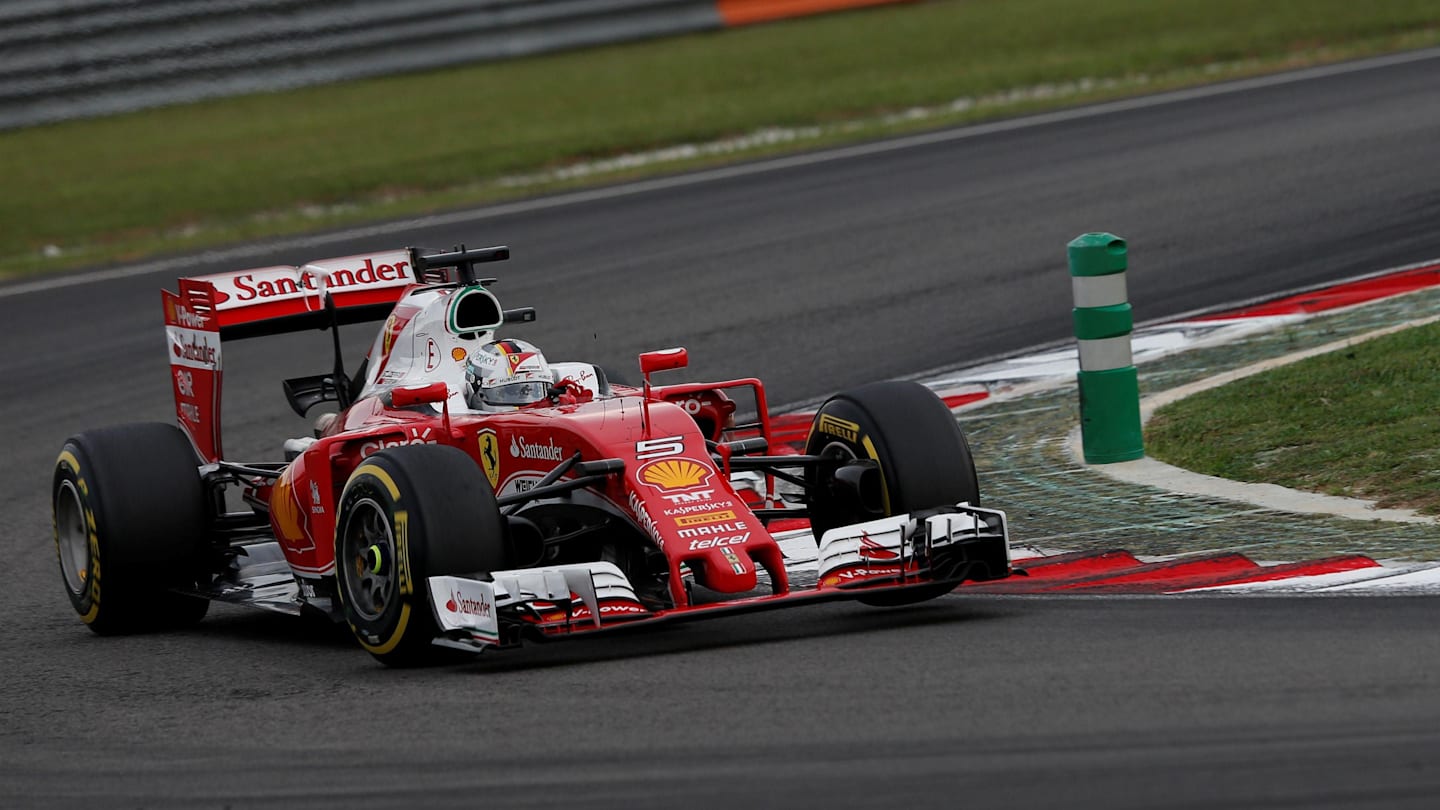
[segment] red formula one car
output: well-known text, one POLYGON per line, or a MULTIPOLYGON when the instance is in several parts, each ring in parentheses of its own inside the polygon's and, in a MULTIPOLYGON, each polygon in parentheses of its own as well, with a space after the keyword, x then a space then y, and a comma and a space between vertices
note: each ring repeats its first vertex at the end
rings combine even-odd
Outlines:
POLYGON ((593 633, 623 626, 847 598, 886 606, 934 598, 969 580, 993 580, 1011 573, 1005 515, 979 506, 976 474, 965 438, 947 407, 922 385, 898 382, 874 383, 830 398, 816 413, 803 447, 775 446, 763 384, 757 378, 657 386, 651 376, 687 365, 684 348, 640 354, 641 387, 620 385, 595 364, 550 362, 523 340, 496 340, 496 329, 536 318, 533 308, 503 310, 476 267, 509 257, 506 247, 434 253, 415 249, 181 279, 178 293, 162 292, 178 424, 137 424, 86 431, 66 441, 52 478, 55 536, 66 592, 84 623, 104 634, 199 622, 213 599, 345 621, 364 648, 387 665, 423 664, 452 648, 469 651, 593 633), (319 416, 313 436, 284 441, 285 461, 234 462, 222 454, 220 415, 223 341, 379 320, 384 322, 358 374, 346 375, 337 336, 331 372, 283 381, 286 397, 299 414, 328 402, 339 409, 319 416))

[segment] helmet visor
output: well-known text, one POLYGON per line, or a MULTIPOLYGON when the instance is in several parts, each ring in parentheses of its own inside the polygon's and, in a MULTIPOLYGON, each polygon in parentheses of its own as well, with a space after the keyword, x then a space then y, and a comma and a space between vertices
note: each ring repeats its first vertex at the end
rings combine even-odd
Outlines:
POLYGON ((547 383, 539 381, 524 381, 489 387, 482 389, 481 396, 485 402, 494 405, 522 405, 537 402, 548 396, 550 387, 547 383))

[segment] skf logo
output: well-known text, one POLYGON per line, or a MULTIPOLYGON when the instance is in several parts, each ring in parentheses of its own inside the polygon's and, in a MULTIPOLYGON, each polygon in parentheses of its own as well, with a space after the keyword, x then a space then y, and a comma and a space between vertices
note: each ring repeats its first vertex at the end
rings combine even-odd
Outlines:
POLYGON ((662 491, 684 490, 699 486, 707 482, 713 474, 709 468, 691 459, 681 458, 649 462, 639 470, 638 476, 641 481, 662 491))
POLYGON ((482 468, 493 489, 497 488, 500 474, 499 461, 498 438, 496 432, 492 429, 487 428, 479 431, 477 435, 482 468))
POLYGON ((859 424, 841 419, 828 414, 820 414, 816 424, 816 430, 820 433, 837 437, 853 443, 858 441, 859 433, 859 424))

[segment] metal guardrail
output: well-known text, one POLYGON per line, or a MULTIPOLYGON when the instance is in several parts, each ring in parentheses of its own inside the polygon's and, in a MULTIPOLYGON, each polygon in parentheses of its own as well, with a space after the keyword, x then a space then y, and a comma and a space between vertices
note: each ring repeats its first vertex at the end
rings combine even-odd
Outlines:
POLYGON ((264 91, 521 56, 560 49, 723 27, 714 0, 285 0, 12 0, 0 5, 0 128, 11 128, 242 93, 264 91))

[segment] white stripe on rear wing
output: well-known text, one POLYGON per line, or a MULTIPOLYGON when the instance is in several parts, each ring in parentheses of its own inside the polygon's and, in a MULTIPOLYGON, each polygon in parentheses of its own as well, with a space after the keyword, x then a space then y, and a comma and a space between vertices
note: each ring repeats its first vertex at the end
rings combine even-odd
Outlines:
POLYGON ((301 267, 275 266, 193 277, 183 280, 211 287, 214 293, 215 311, 222 331, 228 327, 259 323, 324 311, 323 293, 329 291, 337 309, 393 304, 409 286, 416 283, 412 250, 406 249, 315 261, 301 267))

